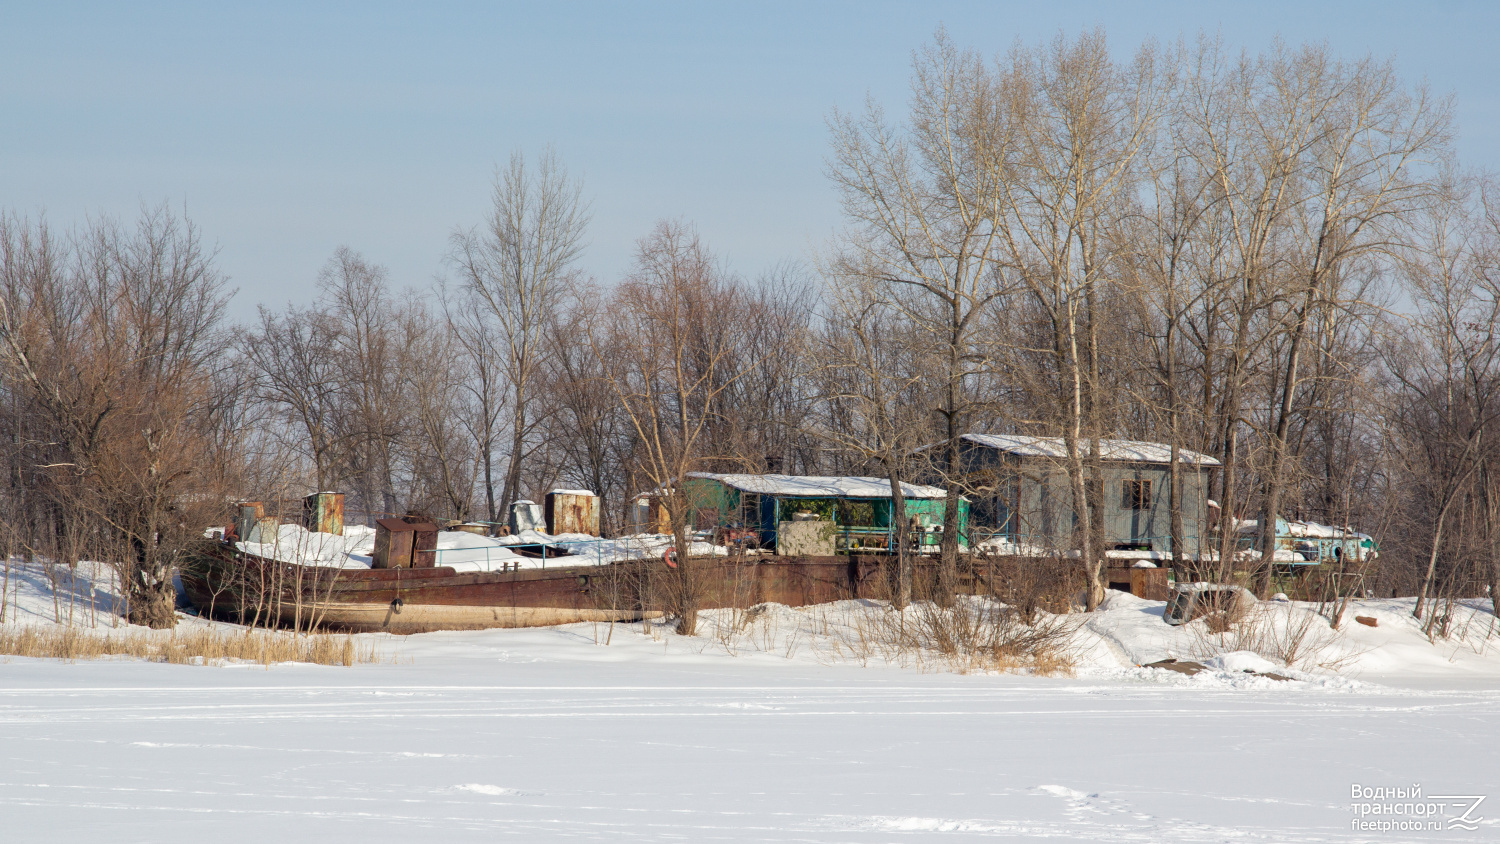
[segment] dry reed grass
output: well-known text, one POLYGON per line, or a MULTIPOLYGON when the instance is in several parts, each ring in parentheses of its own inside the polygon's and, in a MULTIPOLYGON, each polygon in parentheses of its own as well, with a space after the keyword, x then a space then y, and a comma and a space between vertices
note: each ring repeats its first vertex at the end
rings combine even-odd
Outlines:
POLYGON ((356 642, 352 636, 306 635, 273 631, 245 631, 241 633, 203 629, 184 631, 119 631, 103 633, 63 626, 25 626, 0 630, 0 655, 58 659, 70 661, 128 657, 173 664, 194 664, 217 665, 232 661, 255 663, 267 666, 277 663, 293 662, 349 666, 383 661, 374 642, 356 642))

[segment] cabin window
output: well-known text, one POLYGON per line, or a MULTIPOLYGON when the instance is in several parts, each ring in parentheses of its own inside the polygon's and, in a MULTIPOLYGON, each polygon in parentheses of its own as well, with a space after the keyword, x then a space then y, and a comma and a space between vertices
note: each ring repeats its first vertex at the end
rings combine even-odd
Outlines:
MULTIPOLYGON (((874 505, 871 501, 863 501, 844 499, 837 499, 836 504, 836 520, 840 525, 851 526, 873 526, 875 522, 874 505)), ((912 514, 909 508, 908 515, 912 514)))
POLYGON ((741 526, 749 528, 759 527, 761 520, 761 496, 753 493, 742 493, 740 507, 737 520, 741 526))
POLYGON ((1148 480, 1138 480, 1128 479, 1123 482, 1121 508, 1129 510, 1149 510, 1151 506, 1152 490, 1152 482, 1148 480))

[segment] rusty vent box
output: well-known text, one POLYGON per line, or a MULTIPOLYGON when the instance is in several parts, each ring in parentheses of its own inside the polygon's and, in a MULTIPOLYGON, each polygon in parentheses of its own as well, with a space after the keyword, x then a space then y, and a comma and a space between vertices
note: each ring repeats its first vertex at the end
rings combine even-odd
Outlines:
POLYGON ((425 521, 419 521, 408 517, 404 519, 411 529, 413 537, 411 567, 434 567, 436 563, 436 552, 438 536, 438 528, 432 523, 425 521))
POLYGON ((398 518, 377 519, 372 568, 393 568, 410 567, 412 563, 415 534, 414 526, 398 518))
POLYGON ((303 527, 309 531, 342 535, 344 531, 344 497, 342 493, 328 492, 317 492, 303 498, 303 527))
POLYGON ((548 533, 555 536, 562 534, 585 534, 598 537, 600 531, 599 498, 590 492, 578 490, 553 490, 544 497, 545 521, 548 533))

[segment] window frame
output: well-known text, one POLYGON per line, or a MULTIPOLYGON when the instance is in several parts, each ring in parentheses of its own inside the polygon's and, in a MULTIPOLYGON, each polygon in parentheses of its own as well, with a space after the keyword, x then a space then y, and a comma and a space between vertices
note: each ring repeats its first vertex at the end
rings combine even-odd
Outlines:
POLYGON ((1121 509, 1129 511, 1149 511, 1151 507, 1152 496, 1153 492, 1151 479, 1133 478, 1125 478, 1122 485, 1121 509))

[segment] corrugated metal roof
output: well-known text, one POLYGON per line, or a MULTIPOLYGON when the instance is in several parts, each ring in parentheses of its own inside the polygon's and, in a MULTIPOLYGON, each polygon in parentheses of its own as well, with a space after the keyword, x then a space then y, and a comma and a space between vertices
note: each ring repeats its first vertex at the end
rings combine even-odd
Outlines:
MULTIPOLYGON (((1066 457, 1065 439, 1058 437, 1040 437, 1012 435, 966 434, 963 438, 980 445, 1024 457, 1044 457, 1058 459, 1066 457)), ((1170 445, 1140 441, 1106 439, 1100 441, 1101 456, 1106 460, 1139 463, 1170 464, 1170 445)), ((1179 449, 1179 462, 1206 467, 1222 466, 1221 462, 1210 456, 1186 449, 1179 449)))
MULTIPOLYGON (((694 472, 689 477, 716 480, 741 491, 775 496, 820 498, 827 497, 884 499, 892 497, 889 479, 857 476, 796 476, 773 474, 725 474, 694 472)), ((903 496, 912 499, 939 499, 947 497, 946 491, 936 487, 902 483, 903 496)))

